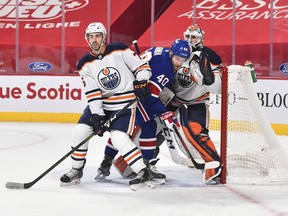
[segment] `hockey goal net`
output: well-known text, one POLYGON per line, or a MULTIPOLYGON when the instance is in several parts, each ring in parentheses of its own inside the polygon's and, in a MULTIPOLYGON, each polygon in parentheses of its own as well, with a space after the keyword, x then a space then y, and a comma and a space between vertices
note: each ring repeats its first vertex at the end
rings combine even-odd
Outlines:
POLYGON ((263 109, 260 104, 257 94, 254 88, 251 76, 251 69, 244 66, 232 65, 228 67, 228 73, 222 75, 222 95, 211 95, 210 135, 212 139, 221 153, 221 158, 223 166, 221 177, 221 183, 245 183, 256 184, 279 183, 288 183, 288 157, 285 152, 266 117, 263 109))

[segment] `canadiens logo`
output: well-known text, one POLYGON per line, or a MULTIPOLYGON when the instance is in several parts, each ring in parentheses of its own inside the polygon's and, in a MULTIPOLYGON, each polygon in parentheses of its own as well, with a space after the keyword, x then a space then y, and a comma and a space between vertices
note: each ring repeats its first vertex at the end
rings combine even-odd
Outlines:
MULTIPOLYGON (((49 20, 61 17, 63 8, 62 5, 62 0, 41 0, 37 1, 33 0, 18 0, 18 13, 16 6, 16 0, 1 0, 0 5, 0 19, 3 21, 15 21, 17 13, 18 15, 19 21, 38 21, 49 20)), ((89 0, 64 0, 65 4, 64 8, 65 12, 70 11, 77 10, 86 6, 89 2, 89 0)))
POLYGON ((177 73, 176 78, 178 85, 184 88, 188 88, 194 84, 195 83, 191 81, 190 77, 189 73, 190 75, 190 68, 188 67, 181 67, 181 68, 177 73))
POLYGON ((114 68, 112 67, 106 67, 101 70, 98 76, 98 80, 101 86, 106 89, 110 90, 114 89, 118 86, 119 86, 121 79, 120 73, 114 68))

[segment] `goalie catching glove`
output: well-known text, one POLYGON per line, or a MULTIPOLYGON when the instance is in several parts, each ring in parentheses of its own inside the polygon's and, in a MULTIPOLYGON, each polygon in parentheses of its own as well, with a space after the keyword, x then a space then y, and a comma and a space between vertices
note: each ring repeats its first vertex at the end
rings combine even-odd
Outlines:
POLYGON ((91 125, 93 129, 93 130, 98 136, 102 137, 104 132, 105 132, 104 126, 103 128, 102 125, 104 122, 104 116, 100 116, 97 114, 92 114, 91 118, 90 119, 91 125))
POLYGON ((173 125, 177 125, 175 126, 180 127, 180 125, 176 117, 174 112, 170 111, 168 111, 164 113, 160 116, 160 118, 165 124, 169 129, 173 129, 173 125))
POLYGON ((189 67, 191 68, 191 80, 195 82, 199 85, 208 85, 206 86, 212 85, 215 81, 215 75, 211 67, 210 61, 209 61, 207 53, 206 53, 203 51, 197 51, 192 54, 194 54, 192 58, 189 63, 189 67))
POLYGON ((135 80, 133 83, 134 88, 134 92, 137 97, 141 100, 144 100, 148 98, 151 94, 151 93, 148 87, 148 81, 146 80, 140 80, 142 81, 135 80))

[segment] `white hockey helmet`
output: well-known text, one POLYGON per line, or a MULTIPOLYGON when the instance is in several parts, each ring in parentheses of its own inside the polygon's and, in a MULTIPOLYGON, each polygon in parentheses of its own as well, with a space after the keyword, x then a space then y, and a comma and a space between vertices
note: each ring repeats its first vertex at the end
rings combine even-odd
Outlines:
POLYGON ((204 38, 204 31, 196 24, 192 24, 194 25, 189 26, 185 32, 184 33, 184 39, 188 42, 191 47, 195 49, 202 48, 203 48, 204 38))
POLYGON ((106 42, 106 38, 107 34, 106 28, 104 26, 101 22, 93 22, 91 23, 90 23, 86 29, 85 34, 85 39, 90 47, 92 48, 90 49, 94 49, 91 47, 91 45, 88 40, 89 34, 92 33, 102 33, 103 38, 101 44, 100 48, 99 50, 95 50, 96 52, 101 50, 103 46, 106 42))

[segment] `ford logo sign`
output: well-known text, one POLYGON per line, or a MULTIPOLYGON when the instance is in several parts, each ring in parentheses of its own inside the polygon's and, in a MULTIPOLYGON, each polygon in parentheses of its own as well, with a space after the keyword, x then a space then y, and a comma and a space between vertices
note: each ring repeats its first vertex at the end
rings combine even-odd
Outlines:
POLYGON ((279 68, 280 72, 284 74, 284 75, 288 75, 288 62, 281 64, 279 68))
POLYGON ((28 67, 31 70, 35 72, 39 72, 50 71, 52 69, 52 65, 46 62, 33 62, 29 64, 28 67))

